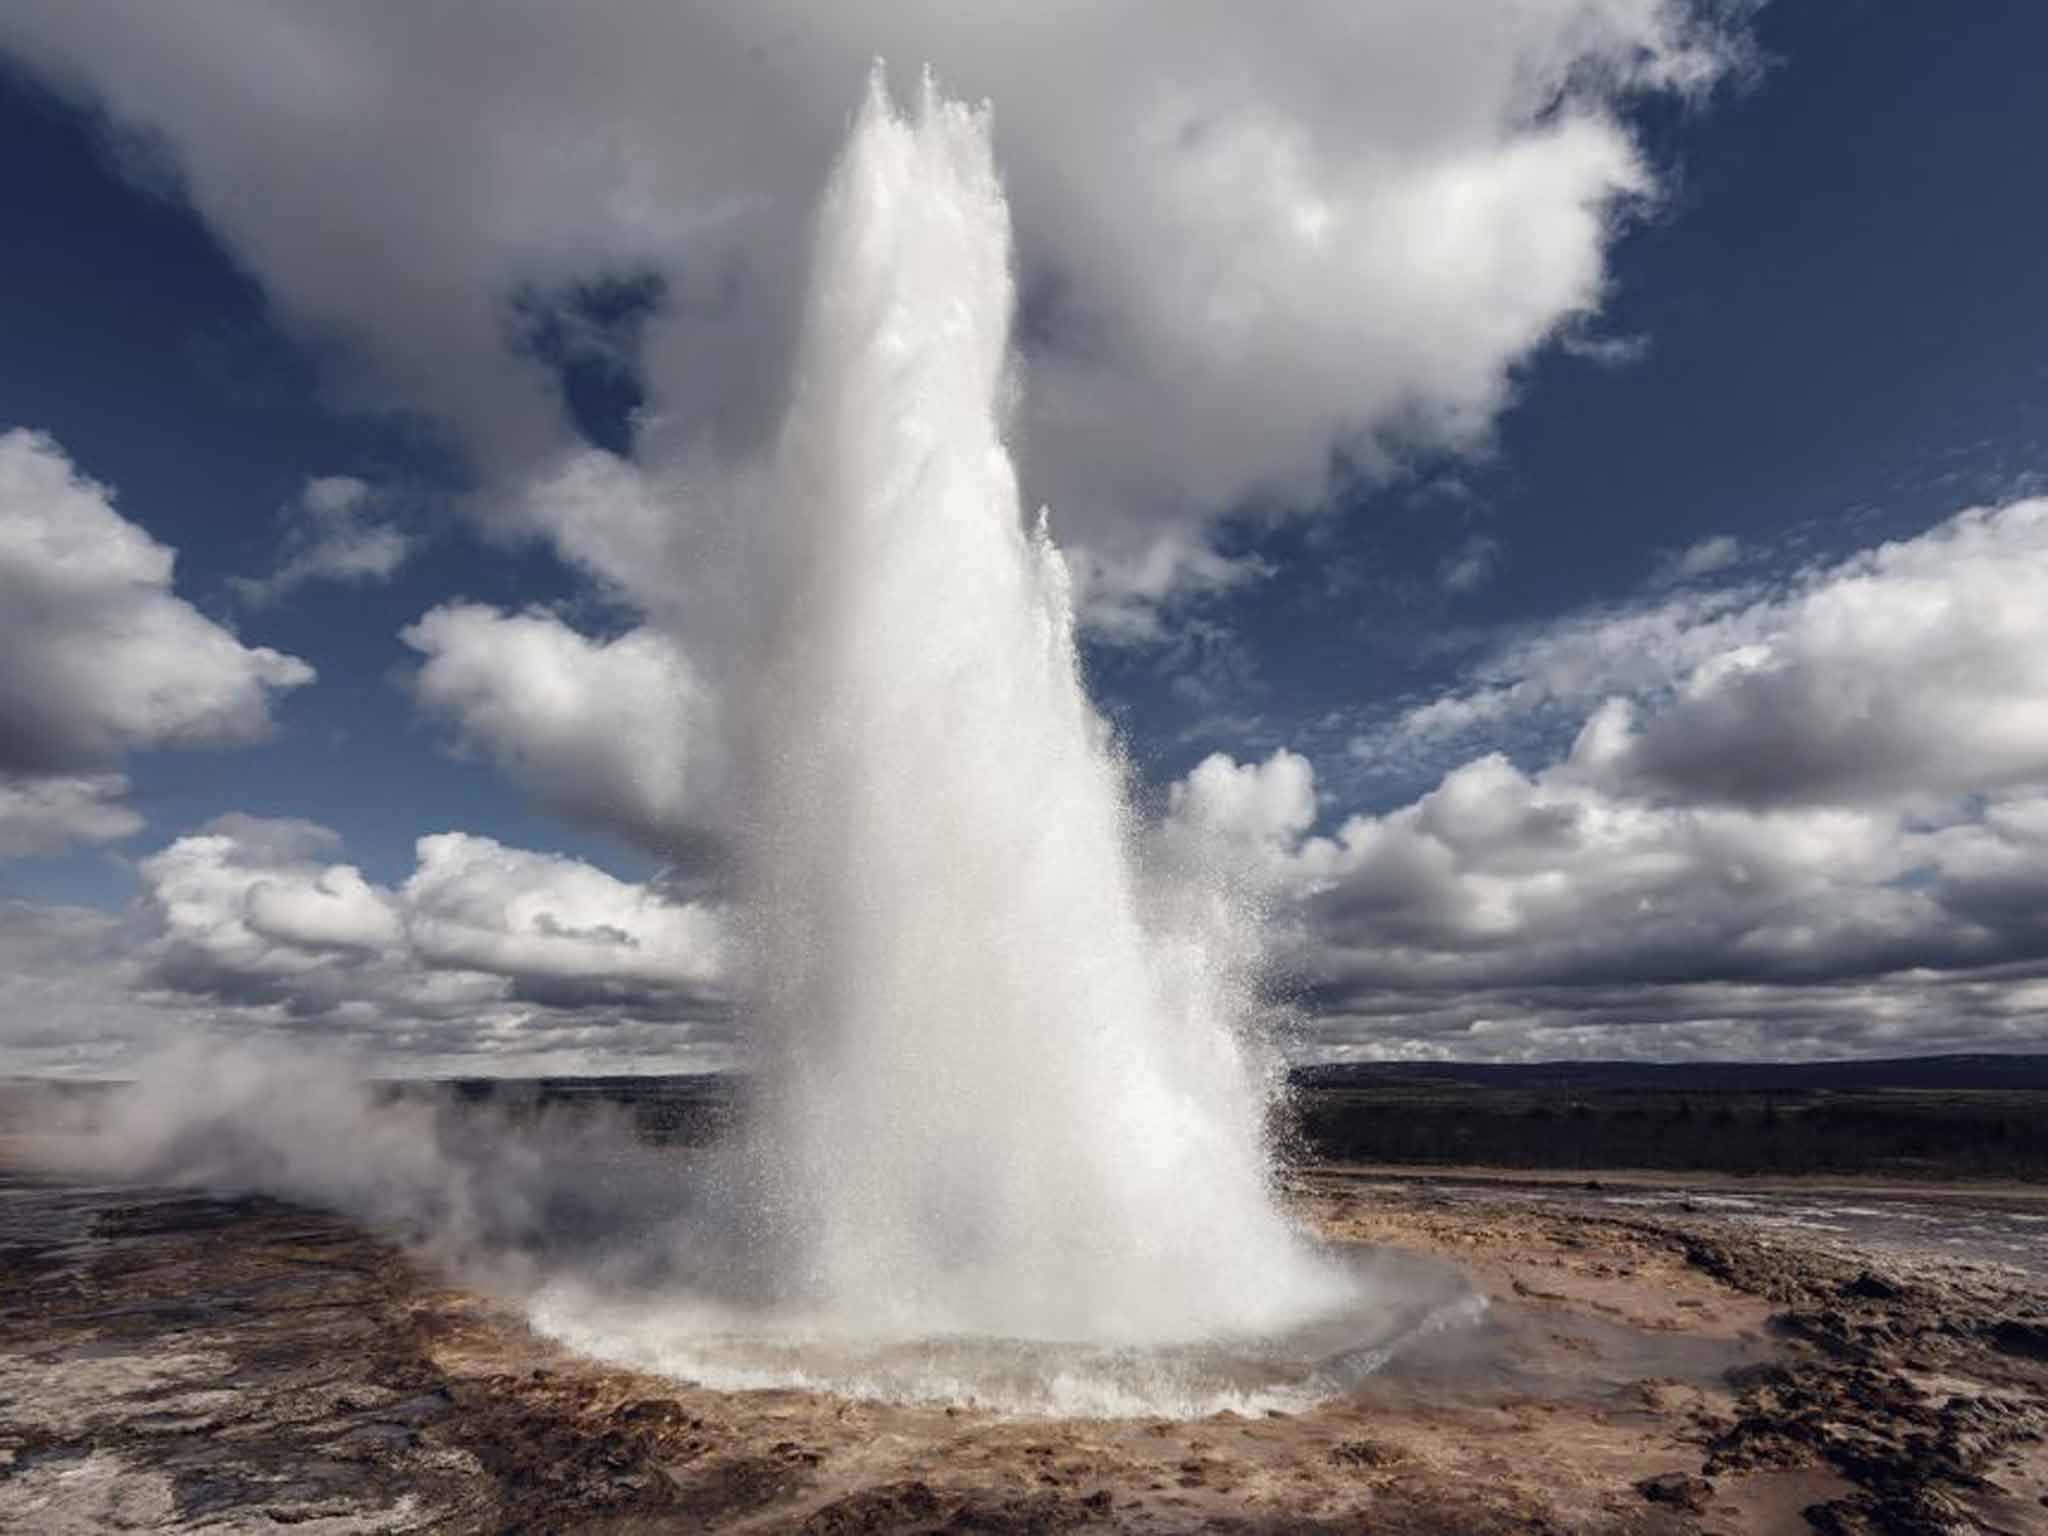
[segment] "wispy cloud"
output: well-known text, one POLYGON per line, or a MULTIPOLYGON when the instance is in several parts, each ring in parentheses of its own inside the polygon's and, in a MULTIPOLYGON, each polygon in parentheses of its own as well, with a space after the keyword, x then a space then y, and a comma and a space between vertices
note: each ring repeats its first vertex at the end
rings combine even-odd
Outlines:
POLYGON ((267 577, 229 579, 240 598, 256 607, 269 604, 312 582, 360 585, 388 580, 414 551, 417 541, 390 521, 391 498, 360 479, 344 476, 310 478, 282 514, 283 530, 276 565, 267 577))
POLYGON ((1488 536, 1475 534, 1465 539, 1440 567, 1439 580, 1444 589, 1456 595, 1474 592, 1491 580, 1502 558, 1503 548, 1499 541, 1488 536))

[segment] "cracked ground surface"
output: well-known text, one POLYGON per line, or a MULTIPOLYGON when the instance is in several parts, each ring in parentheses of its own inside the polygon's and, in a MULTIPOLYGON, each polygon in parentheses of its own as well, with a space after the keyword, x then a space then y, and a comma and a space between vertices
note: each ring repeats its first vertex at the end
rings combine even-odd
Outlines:
POLYGON ((516 1307, 456 1286, 346 1221, 279 1203, 0 1178, 0 1531, 70 1532, 927 1531, 2048 1531, 2048 1297, 2035 1277, 1968 1257, 1884 1254, 1745 1227, 1706 1213, 1617 1214, 1549 1190, 1314 1168, 1297 1174, 1288 1193, 1304 1220, 1332 1240, 1384 1243, 1459 1262, 1494 1302, 1482 1324, 1409 1351, 1353 1395, 1292 1416, 1095 1421, 1010 1418, 962 1407, 855 1402, 798 1390, 723 1393, 576 1358, 529 1331, 516 1307))

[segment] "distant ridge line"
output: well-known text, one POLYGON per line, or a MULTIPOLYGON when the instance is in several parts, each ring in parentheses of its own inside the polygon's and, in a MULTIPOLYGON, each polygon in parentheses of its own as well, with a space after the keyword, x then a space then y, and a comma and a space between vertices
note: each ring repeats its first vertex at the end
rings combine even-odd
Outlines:
MULTIPOLYGON (((1975 1053, 1788 1062, 1729 1060, 1662 1062, 1611 1060, 1525 1062, 1369 1061, 1306 1063, 1291 1069, 1290 1081, 1304 1087, 1367 1086, 1375 1082, 1455 1082, 1471 1086, 1738 1091, 1889 1087, 1941 1089, 2048 1089, 2048 1053, 1975 1053)), ((462 1093, 537 1091, 578 1095, 666 1086, 719 1094, 746 1082, 750 1075, 742 1070, 663 1073, 491 1077, 474 1075, 415 1078, 389 1076, 371 1080, 386 1090, 431 1086, 462 1093)), ((0 1088, 46 1085, 82 1089, 132 1084, 133 1078, 84 1079, 34 1075, 0 1075, 0 1088)))
POLYGON ((1563 1060, 1540 1063, 1365 1061, 1308 1064, 1293 1069, 1291 1081, 1313 1088, 1365 1087, 1374 1083, 1445 1081, 1471 1086, 1716 1091, 1824 1090, 1829 1088, 2048 1089, 2048 1053, 1981 1053, 1793 1062, 1719 1061, 1661 1062, 1563 1060))

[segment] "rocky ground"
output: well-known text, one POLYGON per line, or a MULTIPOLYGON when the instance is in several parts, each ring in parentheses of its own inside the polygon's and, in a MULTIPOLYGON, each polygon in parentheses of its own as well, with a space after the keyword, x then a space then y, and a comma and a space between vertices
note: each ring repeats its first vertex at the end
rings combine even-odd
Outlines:
POLYGON ((1290 1197, 1331 1238, 1387 1243, 1458 1260, 1495 1300, 1484 1324, 1398 1358, 1359 1395, 1296 1415, 1190 1421, 1050 1421, 842 1400, 798 1391, 722 1393, 575 1359, 528 1331, 516 1310, 446 1284, 382 1242, 337 1220, 265 1200, 225 1201, 0 1179, 0 1530, 45 1533, 136 1531, 450 1532, 1341 1531, 1867 1532, 2048 1531, 2048 1294, 2027 1274, 1958 1258, 1881 1256, 1751 1231, 1711 1214, 1614 1215, 1554 1193, 1321 1169, 1299 1175, 1290 1197))

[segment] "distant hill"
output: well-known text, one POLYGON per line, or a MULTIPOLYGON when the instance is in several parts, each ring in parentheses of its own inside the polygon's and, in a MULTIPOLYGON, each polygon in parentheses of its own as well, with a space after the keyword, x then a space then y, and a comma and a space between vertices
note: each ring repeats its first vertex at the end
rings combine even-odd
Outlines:
POLYGON ((1596 1092, 1791 1093, 1881 1089, 1972 1090, 2048 1089, 2048 1053, 2019 1055, 1963 1054, 1878 1059, 1787 1063, 1724 1061, 1669 1063, 1618 1061, 1567 1061, 1539 1063, 1377 1062, 1326 1063, 1299 1067, 1291 1076, 1298 1085, 1315 1089, 1440 1084, 1472 1088, 1596 1092))
POLYGON ((1538 1168, 1710 1170, 1737 1173, 1883 1173, 1905 1176, 2039 1179, 2048 1169, 2048 1055, 1972 1055, 1799 1063, 1707 1062, 1677 1064, 1604 1061, 1525 1064, 1359 1063, 1313 1065, 1297 1070, 1282 1122, 1283 1143, 1308 1160, 1538 1168))

